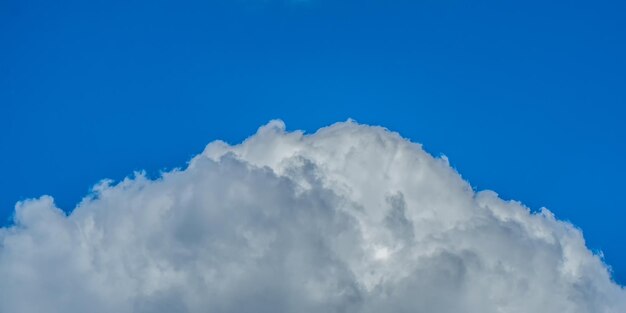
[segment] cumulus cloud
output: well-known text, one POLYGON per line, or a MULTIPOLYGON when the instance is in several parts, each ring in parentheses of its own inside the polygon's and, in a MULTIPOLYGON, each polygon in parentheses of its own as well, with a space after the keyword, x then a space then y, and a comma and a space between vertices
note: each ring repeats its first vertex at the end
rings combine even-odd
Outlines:
POLYGON ((586 247, 581 231, 570 224, 556 219, 546 208, 535 214, 518 202, 501 200, 493 191, 476 192, 450 166, 446 158, 434 158, 417 145, 384 128, 361 125, 351 121, 324 128, 311 135, 286 131, 282 121, 272 121, 242 143, 232 146, 220 141, 211 143, 183 169, 171 171, 152 181, 139 173, 116 184, 103 180, 68 216, 56 207, 49 196, 17 203, 14 226, 0 229, 0 312, 303 312, 438 312, 509 312, 626 312, 626 291, 612 281, 606 265, 586 247))

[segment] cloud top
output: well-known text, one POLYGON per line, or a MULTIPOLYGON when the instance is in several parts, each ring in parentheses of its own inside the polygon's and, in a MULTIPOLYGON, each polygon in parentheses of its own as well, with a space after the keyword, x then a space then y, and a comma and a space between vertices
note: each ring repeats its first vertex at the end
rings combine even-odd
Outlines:
POLYGON ((202 153, 191 160, 187 168, 164 173, 160 179, 151 180, 139 173, 116 184, 103 180, 68 216, 55 206, 50 196, 17 203, 14 226, 0 229, 0 312, 366 312, 481 312, 626 312, 626 291, 612 281, 606 265, 586 247, 581 231, 568 223, 556 219, 546 208, 535 214, 518 202, 503 200, 491 191, 475 192, 443 158, 432 157, 419 146, 388 130, 347 121, 324 128, 309 136, 300 131, 286 132, 283 121, 272 121, 242 143, 232 146, 220 141, 210 143, 202 153))

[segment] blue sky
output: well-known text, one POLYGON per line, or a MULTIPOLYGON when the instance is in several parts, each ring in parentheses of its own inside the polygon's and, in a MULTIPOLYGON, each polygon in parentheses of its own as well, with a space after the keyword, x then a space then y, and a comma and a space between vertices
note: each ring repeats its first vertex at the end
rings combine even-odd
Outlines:
POLYGON ((626 101, 626 4, 621 1, 526 1, 514 4, 498 1, 318 0, 302 1, 246 0, 199 1, 182 4, 172 1, 8 1, 0 3, 0 165, 3 169, 0 193, 0 219, 7 223, 18 200, 50 193, 62 209, 69 210, 102 178, 120 179, 138 169, 156 176, 161 169, 179 167, 211 141, 219 138, 235 144, 253 133, 257 127, 276 117, 284 120, 288 128, 310 130, 352 117, 362 123, 382 125, 424 145, 428 152, 448 155, 453 166, 478 189, 493 189, 506 199, 518 199, 535 210, 544 206, 583 229, 590 248, 603 251, 619 282, 626 283, 625 208, 623 203, 626 147, 624 118, 626 101))

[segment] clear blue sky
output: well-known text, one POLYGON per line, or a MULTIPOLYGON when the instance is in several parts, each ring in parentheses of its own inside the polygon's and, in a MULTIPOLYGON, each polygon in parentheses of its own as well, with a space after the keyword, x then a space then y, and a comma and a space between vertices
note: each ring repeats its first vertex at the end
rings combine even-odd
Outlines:
POLYGON ((7 0, 0 2, 0 219, 7 224, 17 200, 49 194, 55 197, 57 204, 68 212, 102 178, 120 179, 141 168, 155 176, 160 169, 184 166, 187 160, 215 138, 237 143, 272 118, 282 118, 289 128, 311 130, 352 117, 362 123, 383 125, 421 143, 433 154, 446 154, 455 168, 478 189, 493 189, 505 198, 520 200, 535 210, 545 205, 559 217, 582 227, 591 249, 603 251, 619 282, 626 283, 626 206, 623 202, 626 172, 626 1, 505 1, 415 0, 221 0, 189 2, 167 1, 51 1, 7 0))

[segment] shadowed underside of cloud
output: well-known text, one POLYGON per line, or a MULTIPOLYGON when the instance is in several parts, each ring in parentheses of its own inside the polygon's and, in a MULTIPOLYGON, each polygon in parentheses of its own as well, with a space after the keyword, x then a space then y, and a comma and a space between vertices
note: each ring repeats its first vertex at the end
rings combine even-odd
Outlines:
POLYGON ((155 181, 138 174, 119 183, 102 182, 67 216, 46 196, 17 204, 14 226, 0 229, 0 312, 392 312, 483 312, 626 312, 626 291, 611 281, 610 274, 602 260, 587 249, 581 232, 570 224, 555 219, 547 209, 534 214, 518 202, 504 201, 491 191, 476 192, 449 165, 446 158, 434 158, 417 145, 384 128, 361 125, 350 121, 326 127, 311 135, 286 131, 282 122, 273 120, 244 142, 234 147, 220 141, 209 144, 203 153, 193 158, 186 169, 168 172, 155 181))

